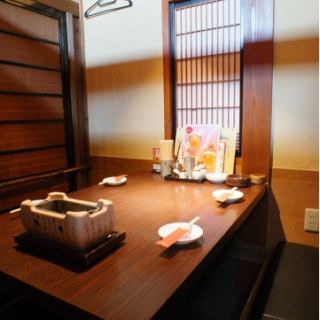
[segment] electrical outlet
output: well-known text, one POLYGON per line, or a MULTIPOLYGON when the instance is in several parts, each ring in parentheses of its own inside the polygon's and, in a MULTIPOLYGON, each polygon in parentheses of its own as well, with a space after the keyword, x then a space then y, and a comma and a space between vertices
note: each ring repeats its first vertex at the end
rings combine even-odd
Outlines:
POLYGON ((305 231, 318 232, 319 232, 319 209, 306 208, 305 210, 304 229, 305 231))

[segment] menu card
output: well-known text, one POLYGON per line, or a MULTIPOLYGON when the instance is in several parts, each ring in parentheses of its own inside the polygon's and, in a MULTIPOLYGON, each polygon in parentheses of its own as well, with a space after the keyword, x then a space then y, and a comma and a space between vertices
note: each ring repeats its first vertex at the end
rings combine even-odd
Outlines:
POLYGON ((195 163, 198 164, 203 163, 206 167, 208 172, 215 172, 217 164, 217 158, 219 150, 220 127, 212 125, 186 125, 184 128, 184 138, 182 146, 182 157, 195 157, 195 163))
POLYGON ((220 143, 225 142, 224 151, 221 151, 221 153, 224 152, 224 159, 223 158, 222 160, 222 155, 220 155, 219 160, 220 161, 219 166, 218 172, 222 172, 230 174, 234 174, 234 165, 236 148, 237 130, 238 129, 226 128, 222 128, 220 132, 220 143), (224 160, 223 165, 220 162, 224 160))

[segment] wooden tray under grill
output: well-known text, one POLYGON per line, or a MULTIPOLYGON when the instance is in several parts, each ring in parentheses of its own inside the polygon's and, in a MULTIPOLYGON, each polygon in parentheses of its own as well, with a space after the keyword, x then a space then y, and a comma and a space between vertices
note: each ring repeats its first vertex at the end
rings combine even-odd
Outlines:
POLYGON ((122 244, 126 237, 126 233, 114 231, 102 240, 93 247, 84 251, 78 251, 61 245, 48 240, 41 239, 33 234, 26 232, 14 237, 16 243, 23 248, 28 250, 28 252, 35 253, 44 257, 51 257, 55 258, 59 261, 60 260, 70 262, 78 265, 87 266, 91 265, 100 260, 122 244))

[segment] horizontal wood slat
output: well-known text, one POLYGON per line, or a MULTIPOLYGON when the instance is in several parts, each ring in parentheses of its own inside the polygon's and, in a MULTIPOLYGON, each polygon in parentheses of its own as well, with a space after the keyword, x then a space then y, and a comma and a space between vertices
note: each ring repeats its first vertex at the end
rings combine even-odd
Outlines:
POLYGON ((27 152, 22 154, 0 155, 0 181, 39 173, 51 171, 68 168, 67 167, 66 150, 63 148, 53 148, 51 149, 31 152, 27 152))
POLYGON ((59 27, 58 20, 21 8, 11 5, 4 3, 0 1, 0 28, 7 31, 43 39, 59 43, 59 27))
POLYGON ((61 73, 59 72, 51 71, 34 69, 9 65, 0 65, 0 91, 10 91, 39 93, 62 94, 61 73))
POLYGON ((76 1, 64 0, 58 0, 60 1, 54 0, 37 0, 37 4, 39 4, 40 3, 48 6, 62 11, 66 11, 72 13, 75 17, 79 17, 79 8, 81 1, 77 0, 76 1))
POLYGON ((31 148, 35 148, 47 146, 58 145, 64 145, 65 141, 65 137, 64 122, 59 123, 44 123, 36 124, 38 123, 18 124, 8 124, 0 125, 1 138, 0 143, 0 151, 7 151, 31 148))
POLYGON ((56 97, 27 96, 20 96, 12 95, 0 94, 0 120, 24 120, 47 119, 63 119, 64 117, 63 102, 62 98, 56 97))
POLYGON ((0 43, 4 44, 6 45, 1 46, 0 56, 0 60, 27 64, 45 67, 60 69, 60 47, 56 45, 46 43, 35 40, 23 38, 8 34, 2 33, 0 31, 0 43))
POLYGON ((49 180, 42 180, 23 184, 18 187, 17 186, 9 188, 0 188, 0 211, 8 210, 18 206, 23 201, 27 199, 33 200, 46 198, 49 192, 56 191, 65 192, 69 192, 69 187, 66 176, 61 176, 61 177, 49 180))

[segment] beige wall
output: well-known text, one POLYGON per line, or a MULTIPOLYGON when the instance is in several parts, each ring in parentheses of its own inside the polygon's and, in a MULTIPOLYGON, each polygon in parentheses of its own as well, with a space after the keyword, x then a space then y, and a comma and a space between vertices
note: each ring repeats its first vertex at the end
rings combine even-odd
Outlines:
MULTIPOLYGON (((151 159, 151 148, 158 144, 158 140, 163 138, 164 131, 163 126, 163 88, 162 45, 161 0, 139 0, 134 2, 132 7, 96 17, 91 19, 84 19, 87 88, 89 121, 90 155, 142 159, 151 159)), ((93 1, 83 0, 84 10, 91 6, 93 1)))
POLYGON ((318 25, 319 7, 318 0, 275 0, 274 19, 274 64, 273 87, 273 138, 274 142, 273 155, 273 167, 278 168, 307 170, 318 170, 319 122, 319 110, 318 45, 318 25))
MULTIPOLYGON (((163 136, 163 93, 161 0, 139 0, 133 2, 133 7, 94 18, 85 21, 85 30, 90 144, 90 155, 143 159, 151 159, 151 149, 163 136)), ((275 38, 273 92, 273 168, 279 168, 306 170, 318 170, 318 41, 318 0, 275 0, 275 11, 274 32, 275 38)), ((88 8, 94 1, 84 0, 84 9, 88 8)))

